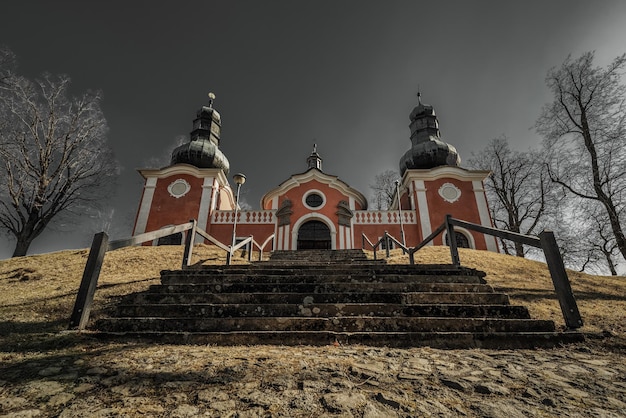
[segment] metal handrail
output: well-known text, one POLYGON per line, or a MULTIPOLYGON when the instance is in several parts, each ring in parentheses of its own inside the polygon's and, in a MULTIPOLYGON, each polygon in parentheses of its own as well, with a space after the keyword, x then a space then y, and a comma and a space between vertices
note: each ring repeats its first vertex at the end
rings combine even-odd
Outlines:
MULTIPOLYGON (((105 231, 94 235, 73 310, 70 320, 69 329, 83 330, 87 325, 101 269, 106 252, 151 241, 185 231, 190 231, 186 236, 181 269, 188 268, 191 262, 193 247, 196 234, 209 241, 230 255, 230 246, 225 245, 197 226, 196 220, 191 220, 187 223, 173 226, 150 232, 137 235, 133 237, 116 240, 109 242, 109 238, 105 231)), ((259 250, 259 261, 261 261, 264 247, 274 238, 274 233, 260 245, 250 236, 233 247, 233 252, 251 242, 251 249, 255 244, 259 250)), ((251 261, 252 250, 248 252, 248 261, 251 261)), ((230 264, 230 257, 227 257, 227 264, 230 264)))
POLYGON ((398 240, 386 231, 385 231, 383 236, 374 244, 370 241, 368 237, 362 231, 362 248, 365 249, 365 242, 367 242, 373 250, 374 260, 377 260, 377 251, 378 247, 382 245, 383 242, 385 242, 386 253, 386 257, 389 257, 390 253, 390 248, 389 241, 393 242, 403 250, 403 253, 407 253, 411 250, 403 244, 398 240))
POLYGON ((447 214, 444 223, 419 244, 409 250, 410 265, 415 264, 414 259, 415 252, 422 248, 445 230, 447 231, 449 239, 449 245, 452 263, 456 268, 461 266, 458 249, 454 237, 454 225, 473 231, 526 244, 543 250, 558 301, 567 327, 571 329, 576 329, 581 327, 583 323, 564 265, 558 245, 552 231, 545 230, 537 236, 526 235, 476 224, 452 218, 452 215, 447 214))

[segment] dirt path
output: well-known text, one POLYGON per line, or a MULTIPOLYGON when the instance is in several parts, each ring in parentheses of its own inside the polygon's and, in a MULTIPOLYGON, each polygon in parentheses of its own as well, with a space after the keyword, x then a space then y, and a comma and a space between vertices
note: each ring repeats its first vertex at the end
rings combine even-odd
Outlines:
POLYGON ((356 417, 418 417, 425 416, 510 417, 626 417, 626 363, 623 355, 584 344, 550 350, 437 350, 428 348, 394 349, 353 346, 293 347, 268 346, 230 347, 105 343, 88 339, 68 338, 66 342, 60 340, 58 349, 41 350, 21 347, 22 353, 0 352, 0 415, 7 417, 115 417, 119 416, 190 417, 201 416, 224 417, 320 417, 327 416, 356 417))

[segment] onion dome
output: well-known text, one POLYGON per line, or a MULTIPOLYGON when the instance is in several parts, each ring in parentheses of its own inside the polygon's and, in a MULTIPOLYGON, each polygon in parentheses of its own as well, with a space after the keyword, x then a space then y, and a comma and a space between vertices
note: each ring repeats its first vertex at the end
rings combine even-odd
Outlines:
POLYGON ((432 106, 422 103, 420 93, 418 93, 419 104, 413 110, 410 115, 410 125, 412 147, 404 155, 400 161, 400 172, 402 176, 407 169, 429 169, 440 166, 459 166, 461 161, 455 147, 442 141, 441 139, 438 121, 432 106))
POLYGON ((209 106, 203 106, 197 113, 196 117, 193 122, 193 130, 190 134, 190 142, 182 145, 173 150, 171 158, 171 164, 186 163, 201 168, 215 168, 222 169, 227 176, 229 169, 229 161, 219 148, 221 128, 221 119, 220 115, 212 106, 215 95, 209 94, 210 99, 209 106))

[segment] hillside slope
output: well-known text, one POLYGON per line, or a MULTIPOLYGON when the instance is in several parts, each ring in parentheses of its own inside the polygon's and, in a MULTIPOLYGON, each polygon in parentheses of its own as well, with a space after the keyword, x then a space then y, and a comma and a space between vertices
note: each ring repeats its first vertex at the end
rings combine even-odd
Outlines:
MULTIPOLYGON (((67 325, 87 256, 88 250, 71 250, 0 261, 0 334, 5 335, 16 332, 48 332, 64 329, 67 325)), ((558 326, 562 326, 563 321, 546 265, 539 262, 490 252, 460 249, 462 265, 485 271, 489 283, 509 294, 513 303, 527 305, 533 318, 553 319, 558 326)), ((182 248, 177 246, 131 247, 107 253, 96 294, 92 318, 102 314, 102 310, 122 295, 143 290, 158 281, 160 269, 180 269, 182 248)), ((585 324, 583 331, 592 333, 605 332, 623 337, 626 332, 626 277, 596 276, 569 271, 570 280, 585 324)), ((194 248, 193 264, 197 267, 203 264, 225 264, 224 252, 218 252, 213 246, 199 245, 194 248)), ((449 253, 447 247, 426 247, 416 254, 416 263, 449 263, 449 253)), ((408 257, 397 250, 392 252, 389 263, 408 263, 408 257)), ((243 259, 236 257, 236 263, 245 263, 243 259)))

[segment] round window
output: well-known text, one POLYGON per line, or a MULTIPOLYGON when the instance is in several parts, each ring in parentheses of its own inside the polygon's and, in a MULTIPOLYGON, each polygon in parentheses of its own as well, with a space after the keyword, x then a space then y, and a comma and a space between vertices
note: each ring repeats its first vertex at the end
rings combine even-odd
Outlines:
POLYGON ((315 208, 320 207, 323 203, 323 197, 316 193, 312 193, 308 195, 307 194, 305 201, 307 205, 313 208, 315 208))
POLYGON ((441 197, 446 201, 450 203, 454 203, 460 198, 461 194, 461 190, 453 184, 449 183, 444 183, 440 188, 438 192, 441 197))
POLYGON ((183 196, 188 193, 191 187, 188 182, 183 179, 177 179, 168 186, 168 190, 171 196, 176 197, 174 198, 179 198, 183 196))

